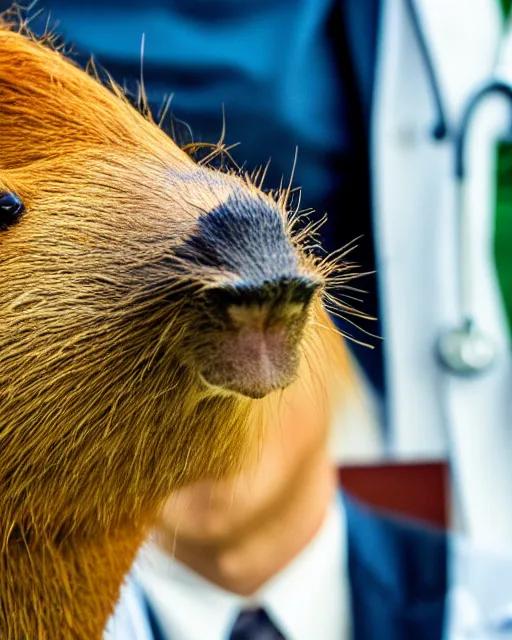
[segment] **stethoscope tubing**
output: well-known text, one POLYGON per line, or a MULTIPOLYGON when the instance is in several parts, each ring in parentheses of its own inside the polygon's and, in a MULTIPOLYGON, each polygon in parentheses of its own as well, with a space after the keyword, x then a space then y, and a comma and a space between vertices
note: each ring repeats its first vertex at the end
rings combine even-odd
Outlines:
POLYGON ((432 138, 437 141, 451 139, 453 143, 454 160, 453 171, 455 186, 455 209, 457 229, 457 279, 459 324, 441 333, 436 349, 436 354, 443 367, 451 373, 457 375, 473 375, 482 373, 491 367, 497 358, 493 339, 478 328, 474 317, 472 269, 472 235, 468 208, 466 204, 466 149, 470 127, 477 110, 486 99, 492 95, 502 95, 512 104, 512 87, 505 82, 493 78, 477 89, 469 98, 463 108, 461 117, 458 123, 449 125, 440 83, 414 0, 404 0, 423 63, 435 110, 435 122, 431 131, 432 138))

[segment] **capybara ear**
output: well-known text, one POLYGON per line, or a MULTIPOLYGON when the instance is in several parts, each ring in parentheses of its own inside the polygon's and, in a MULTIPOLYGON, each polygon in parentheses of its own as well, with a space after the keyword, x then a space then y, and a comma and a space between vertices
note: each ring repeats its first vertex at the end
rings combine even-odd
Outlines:
MULTIPOLYGON (((142 104, 143 118, 121 90, 107 75, 99 82, 93 65, 89 65, 87 74, 71 59, 64 57, 49 34, 41 39, 30 32, 26 23, 8 13, 0 14, 0 172, 26 167, 30 164, 71 153, 90 152, 93 148, 125 153, 130 152, 145 155, 163 163, 168 163, 170 155, 188 167, 192 165, 190 158, 175 145, 161 129, 153 124, 150 112, 142 104)), ((29 189, 33 178, 24 181, 29 189)))

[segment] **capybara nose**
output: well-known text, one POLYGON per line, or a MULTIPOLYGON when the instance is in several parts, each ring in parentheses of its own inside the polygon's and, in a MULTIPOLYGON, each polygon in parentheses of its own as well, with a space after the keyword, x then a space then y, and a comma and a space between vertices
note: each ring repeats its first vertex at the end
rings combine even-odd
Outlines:
POLYGON ((244 281, 231 283, 227 285, 209 288, 206 293, 209 303, 215 305, 220 312, 227 310, 234 306, 243 307, 253 307, 258 305, 267 309, 267 321, 271 322, 274 316, 296 308, 307 307, 315 293, 321 285, 320 280, 304 275, 295 276, 285 276, 271 280, 265 280, 261 282, 244 281))
POLYGON ((288 386, 296 376, 300 359, 300 345, 313 297, 321 283, 308 276, 296 276, 258 283, 244 282, 224 287, 216 287, 206 292, 210 313, 223 320, 216 335, 212 335, 213 357, 203 359, 200 369, 203 380, 209 385, 252 398, 262 398, 270 392, 288 386))

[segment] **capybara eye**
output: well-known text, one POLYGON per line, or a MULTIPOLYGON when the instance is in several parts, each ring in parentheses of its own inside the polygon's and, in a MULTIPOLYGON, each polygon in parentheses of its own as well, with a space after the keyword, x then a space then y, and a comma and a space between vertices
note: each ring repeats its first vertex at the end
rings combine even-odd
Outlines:
POLYGON ((18 221, 25 209, 24 204, 17 195, 11 192, 4 192, 0 191, 0 230, 3 230, 7 228, 18 221))

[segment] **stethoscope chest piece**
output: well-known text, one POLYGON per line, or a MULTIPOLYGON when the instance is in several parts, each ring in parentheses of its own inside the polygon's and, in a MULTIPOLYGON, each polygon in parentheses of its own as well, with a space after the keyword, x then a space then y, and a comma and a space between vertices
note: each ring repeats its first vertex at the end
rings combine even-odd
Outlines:
POLYGON ((486 371, 495 363, 497 353, 495 344, 491 337, 483 332, 471 321, 467 321, 464 325, 448 330, 441 335, 438 344, 438 356, 443 366, 453 374, 464 376, 470 376, 477 375, 486 371))

